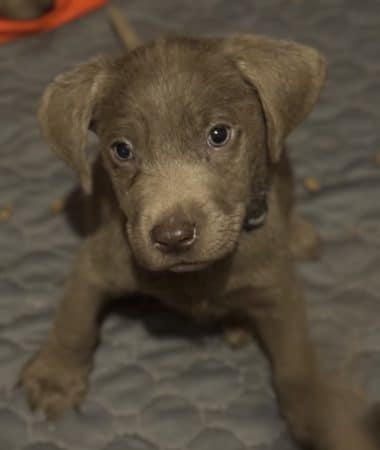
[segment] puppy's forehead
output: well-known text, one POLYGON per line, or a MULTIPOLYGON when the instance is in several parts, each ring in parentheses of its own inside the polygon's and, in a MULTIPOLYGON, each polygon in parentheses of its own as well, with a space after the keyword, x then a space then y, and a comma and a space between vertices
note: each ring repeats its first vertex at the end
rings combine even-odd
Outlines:
POLYGON ((158 40, 147 46, 137 50, 119 62, 119 71, 126 76, 118 77, 117 88, 119 92, 119 98, 129 111, 135 108, 146 112, 153 111, 157 114, 163 114, 185 108, 192 108, 194 114, 205 113, 215 110, 226 108, 246 98, 249 88, 239 75, 231 60, 222 52, 220 39, 198 39, 172 38, 158 40))

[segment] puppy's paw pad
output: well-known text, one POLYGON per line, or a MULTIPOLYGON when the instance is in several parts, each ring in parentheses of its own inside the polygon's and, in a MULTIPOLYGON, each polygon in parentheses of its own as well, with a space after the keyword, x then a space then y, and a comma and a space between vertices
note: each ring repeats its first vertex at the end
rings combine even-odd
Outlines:
POLYGON ((87 380, 89 368, 85 366, 79 366, 74 364, 63 362, 56 358, 41 354, 39 354, 23 367, 20 379, 20 385, 24 387, 29 405, 32 410, 41 409, 47 417, 53 419, 59 416, 67 410, 77 406, 81 403, 85 396, 87 389, 87 380))

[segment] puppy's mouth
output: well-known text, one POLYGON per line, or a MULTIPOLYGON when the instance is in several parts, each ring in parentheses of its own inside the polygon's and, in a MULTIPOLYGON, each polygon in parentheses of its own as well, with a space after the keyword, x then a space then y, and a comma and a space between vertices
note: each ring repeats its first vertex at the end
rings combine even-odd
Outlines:
POLYGON ((206 268, 211 264, 212 264, 212 261, 208 262, 181 262, 171 265, 168 269, 169 271, 174 272, 187 272, 198 271, 202 270, 206 268))

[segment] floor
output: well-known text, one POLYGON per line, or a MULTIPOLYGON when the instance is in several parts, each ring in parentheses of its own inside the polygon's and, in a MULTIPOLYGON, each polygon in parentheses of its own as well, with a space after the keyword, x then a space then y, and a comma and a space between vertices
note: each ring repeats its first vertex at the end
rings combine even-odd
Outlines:
MULTIPOLYGON (((38 347, 49 328, 66 273, 81 239, 60 211, 60 199, 75 186, 76 181, 67 168, 52 155, 40 137, 35 116, 36 105, 43 88, 54 75, 98 53, 118 54, 122 49, 109 25, 105 11, 99 11, 56 31, 0 47, 0 449, 13 450, 295 450, 279 414, 271 385, 267 362, 255 342, 240 351, 229 350, 219 333, 204 333, 164 312, 145 315, 135 313, 128 317, 113 314, 105 323, 89 395, 80 414, 72 412, 56 423, 47 423, 43 418, 28 411, 22 394, 14 388, 20 367, 38 347)), ((306 287, 312 332, 326 369, 355 382, 374 400, 380 398, 380 131, 380 2, 376 0, 203 0, 129 0, 116 2, 125 10, 142 37, 151 38, 162 32, 221 35, 233 32, 253 32, 294 39, 316 46, 328 56, 329 77, 319 105, 308 120, 289 139, 290 152, 296 169, 299 209, 316 224, 324 240, 324 252, 320 261, 299 266, 306 287), (317 192, 309 192, 304 181, 311 177, 317 181, 317 192)))

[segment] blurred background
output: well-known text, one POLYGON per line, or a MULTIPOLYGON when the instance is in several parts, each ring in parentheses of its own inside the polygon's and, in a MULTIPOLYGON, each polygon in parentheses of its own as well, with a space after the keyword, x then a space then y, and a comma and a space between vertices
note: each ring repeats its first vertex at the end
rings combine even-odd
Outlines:
MULTIPOLYGON (((271 386, 267 362, 255 342, 238 351, 229 350, 220 334, 199 329, 164 311, 152 311, 148 314, 132 313, 127 317, 114 314, 105 322, 102 343, 97 353, 90 393, 80 414, 72 412, 56 423, 49 424, 40 416, 29 412, 20 393, 13 389, 21 366, 38 347, 49 328, 64 280, 81 239, 62 213, 64 198, 76 185, 76 180, 62 162, 56 160, 40 136, 35 114, 38 101, 45 86, 55 75, 97 54, 118 55, 124 50, 111 28, 105 8, 92 13, 53 31, 0 45, 0 449, 13 450, 295 450, 280 416, 271 386)), ((289 139, 290 154, 296 171, 298 208, 316 224, 323 238, 324 248, 321 261, 300 265, 300 272, 306 287, 312 332, 326 369, 337 376, 353 381, 374 400, 380 397, 380 1, 372 0, 127 0, 112 2, 123 10, 141 37, 146 40, 162 34, 223 35, 234 32, 257 33, 296 40, 316 47, 327 56, 329 63, 328 80, 319 104, 310 117, 289 139)))

